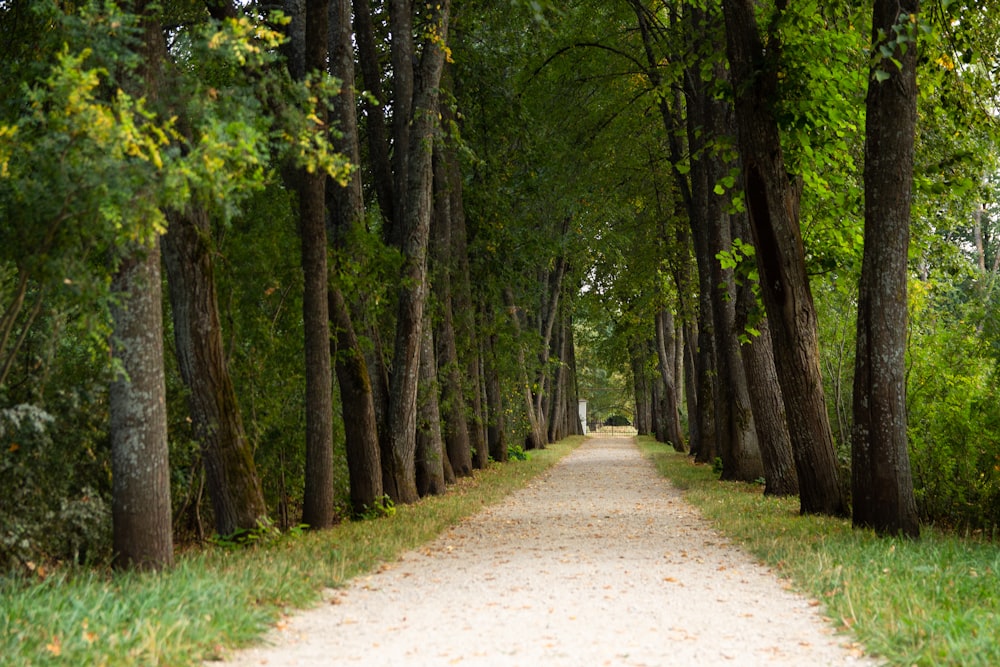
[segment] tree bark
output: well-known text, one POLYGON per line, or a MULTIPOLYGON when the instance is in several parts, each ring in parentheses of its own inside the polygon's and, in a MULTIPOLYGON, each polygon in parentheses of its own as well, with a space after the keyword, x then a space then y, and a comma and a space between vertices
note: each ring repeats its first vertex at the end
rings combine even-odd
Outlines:
MULTIPOLYGON (((469 381, 466 389, 471 410, 468 421, 468 428, 474 468, 483 469, 489 464, 489 450, 486 434, 482 382, 480 333, 476 325, 476 313, 472 293, 467 235, 467 221, 465 217, 462 177, 457 151, 454 146, 449 145, 445 152, 448 170, 451 219, 451 239, 453 263, 453 298, 456 340, 460 342, 458 350, 458 357, 469 381)), ((445 118, 449 117, 450 111, 445 114, 445 118)))
POLYGON ((557 359, 561 362, 555 371, 551 387, 551 399, 548 414, 548 442, 555 442, 565 437, 565 413, 566 403, 565 398, 567 390, 568 381, 566 364, 562 363, 566 356, 566 346, 565 315, 562 315, 557 326, 551 350, 553 358, 557 359))
POLYGON ((524 400, 526 415, 529 422, 529 431, 525 439, 525 449, 541 449, 545 447, 546 441, 546 431, 538 416, 527 368, 525 349, 525 344, 522 338, 522 329, 520 315, 514 299, 513 291, 508 287, 504 289, 504 297, 513 328, 520 381, 520 390, 524 400))
MULTIPOLYGON (((753 318, 752 326, 760 333, 742 345, 741 351, 764 470, 765 486, 765 495, 784 496, 798 495, 798 484, 784 404, 775 368, 770 330, 766 316, 761 313, 753 318)), ((746 330, 758 305, 748 271, 742 271, 736 297, 736 328, 740 333, 746 330)), ((748 237, 750 231, 745 215, 734 219, 734 236, 741 239, 748 237)), ((746 260, 756 265, 755 259, 750 258, 746 260)))
MULTIPOLYGON (((113 325, 111 348, 113 361, 118 365, 109 389, 109 432, 111 445, 113 546, 115 567, 157 570, 173 564, 172 526, 165 381, 162 333, 162 286, 160 268, 160 238, 156 236, 147 244, 136 243, 127 250, 112 279, 112 292, 121 296, 111 312, 113 325)), ((138 77, 129 84, 136 88, 136 96, 145 95, 154 103, 158 100, 162 65, 167 51, 161 25, 152 15, 153 10, 146 2, 137 2, 134 11, 142 17, 142 62, 138 77)))
POLYGON ((651 383, 647 373, 646 362, 648 351, 648 341, 633 342, 630 347, 630 351, 634 393, 635 413, 633 422, 638 435, 649 435, 652 430, 652 414, 653 400, 651 383))
MULTIPOLYGON (((359 230, 364 220, 364 204, 360 174, 355 170, 345 187, 328 181, 327 196, 333 230, 332 239, 335 260, 329 286, 329 313, 336 343, 334 366, 339 388, 345 433, 352 510, 358 515, 381 502, 384 495, 374 391, 368 365, 358 339, 350 306, 346 301, 340 279, 340 259, 352 251, 348 242, 352 232, 359 230)), ((360 164, 360 147, 354 89, 355 82, 350 0, 335 0, 330 6, 331 73, 342 82, 341 90, 335 99, 332 111, 340 136, 333 139, 337 151, 349 157, 352 164, 360 164)))
MULTIPOLYGON (((434 352, 435 348, 431 327, 428 325, 423 328, 421 345, 420 366, 420 385, 418 401, 418 423, 416 437, 415 471, 417 491, 422 496, 443 494, 446 489, 446 454, 441 425, 441 414, 438 398, 439 390, 434 352)), ((450 481, 454 482, 455 476, 452 467, 448 465, 450 481)))
POLYGON ((329 309, 337 347, 335 368, 341 399, 345 432, 346 456, 348 467, 351 505, 354 512, 360 514, 380 503, 384 495, 375 408, 371 382, 364 355, 354 329, 347 304, 339 287, 332 285, 329 290, 329 309))
POLYGON ((193 205, 186 212, 169 214, 169 229, 162 242, 163 257, 168 277, 176 355, 181 376, 189 392, 188 403, 195 434, 199 442, 215 519, 215 530, 220 535, 230 535, 240 530, 252 530, 268 522, 267 509, 224 352, 212 257, 209 242, 211 231, 208 213, 202 206, 193 205))
POLYGON ((673 313, 662 307, 656 314, 655 319, 656 346, 659 369, 664 391, 661 419, 664 426, 664 440, 672 446, 675 451, 681 452, 685 451, 685 444, 682 432, 678 408, 678 399, 674 374, 675 366, 674 353, 675 349, 674 340, 674 322, 673 313))
MULTIPOLYGON (((763 476, 763 469, 743 362, 740 350, 735 311, 736 287, 732 268, 724 267, 718 257, 719 253, 732 250, 732 216, 728 213, 731 203, 729 196, 721 196, 713 192, 708 195, 708 255, 710 262, 711 297, 715 339, 717 376, 716 395, 717 441, 723 464, 721 479, 752 482, 763 476)), ((705 128, 711 136, 724 136, 733 132, 727 105, 705 95, 705 128)), ((709 175, 707 185, 713 187, 730 170, 721 157, 714 152, 705 158, 709 175)), ((715 66, 715 75, 718 80, 725 80, 727 75, 720 63, 715 66)))
POLYGON ((743 346, 742 355, 748 381, 755 425, 760 445, 765 481, 765 495, 782 496, 798 495, 799 491, 791 443, 787 427, 787 419, 774 364, 772 345, 768 323, 766 318, 756 326, 760 335, 743 346))
POLYGON ((419 353, 427 291, 427 250, 431 217, 432 157, 435 130, 437 126, 439 85, 443 68, 450 2, 445 0, 435 7, 433 35, 424 44, 419 65, 420 87, 413 87, 413 50, 409 1, 393 0, 391 7, 394 96, 394 164, 395 202, 394 225, 389 238, 397 240, 403 255, 389 400, 389 453, 387 493, 397 502, 408 503, 418 500, 414 470, 419 353))
POLYGON ((887 58, 872 65, 866 104, 865 195, 864 251, 859 293, 853 408, 852 451, 852 494, 854 505, 853 523, 857 527, 870 527, 880 534, 898 534, 919 537, 919 523, 908 456, 905 382, 906 378, 907 296, 909 231, 917 99, 916 74, 917 53, 916 34, 917 0, 874 0, 872 52, 877 54, 889 39, 899 41, 892 54, 899 66, 887 58), (889 76, 880 82, 876 74, 889 76))
POLYGON ((724 0, 727 46, 736 98, 738 141, 744 169, 745 193, 761 279, 761 292, 772 331, 776 366, 786 407, 800 488, 800 508, 803 513, 846 515, 847 508, 839 480, 838 466, 827 414, 819 362, 816 314, 809 286, 798 217, 798 190, 790 181, 784 165, 777 124, 771 111, 777 86, 774 48, 779 48, 777 38, 765 53, 755 17, 755 3, 751 0, 724 0))
POLYGON ((482 306, 480 310, 482 323, 489 332, 481 338, 483 349, 482 355, 486 402, 487 443, 490 457, 496 462, 505 462, 508 458, 505 423, 502 395, 499 376, 496 366, 496 358, 497 336, 493 329, 495 325, 492 315, 485 312, 488 306, 482 306))
MULTIPOLYGON (((302 522, 314 529, 329 528, 334 522, 333 463, 333 407, 328 300, 328 275, 325 189, 327 177, 322 173, 312 173, 300 168, 294 176, 299 199, 299 226, 304 284, 303 303, 303 316, 305 344, 306 416, 306 456, 302 522)), ((326 70, 328 51, 329 11, 327 0, 306 0, 305 51, 305 72, 326 70)), ((326 113, 316 110, 322 121, 326 113)))
POLYGON ((579 416, 579 390, 577 380, 577 367, 575 349, 574 323, 572 317, 568 317, 565 324, 566 352, 563 362, 566 379, 565 401, 566 405, 565 412, 566 425, 565 430, 565 435, 585 435, 579 416))
POLYGON ((456 477, 471 476, 473 464, 468 421, 466 415, 465 390, 457 348, 453 308, 453 285, 455 281, 455 264, 453 258, 451 194, 451 183, 447 173, 447 165, 442 145, 435 148, 433 163, 434 175, 434 212, 431 228, 431 280, 440 314, 435 330, 437 369, 441 391, 441 406, 447 455, 456 477))
POLYGON ((168 455, 166 397, 163 359, 161 282, 158 238, 149 247, 135 248, 119 267, 112 282, 112 292, 121 295, 121 303, 112 310, 114 324, 112 354, 120 369, 110 387, 109 399, 112 479, 113 548, 115 567, 159 570, 173 564, 173 554, 169 464, 168 455))

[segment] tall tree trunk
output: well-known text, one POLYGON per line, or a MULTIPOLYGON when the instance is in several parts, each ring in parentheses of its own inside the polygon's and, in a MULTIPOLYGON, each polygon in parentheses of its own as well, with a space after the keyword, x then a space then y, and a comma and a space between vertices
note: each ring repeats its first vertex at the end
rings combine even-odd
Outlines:
POLYGON ((205 207, 194 205, 186 212, 169 214, 169 229, 162 242, 163 257, 168 277, 176 354, 180 373, 189 393, 188 403, 195 434, 199 442, 215 519, 215 531, 221 535, 230 535, 239 530, 252 530, 267 522, 267 509, 224 352, 213 265, 209 241, 211 233, 209 217, 205 207))
POLYGON ((723 0, 728 51, 736 97, 738 143, 744 167, 745 195, 758 259, 761 292, 772 331, 776 366, 786 407, 800 488, 800 508, 803 513, 846 515, 847 507, 839 479, 838 467, 827 414, 819 362, 816 314, 807 276, 798 216, 798 188, 790 182, 784 164, 777 124, 771 112, 777 89, 777 73, 771 65, 779 60, 773 53, 765 53, 756 20, 754 0, 723 0))
MULTIPOLYGON (((748 271, 742 271, 736 295, 736 331, 745 332, 754 313, 753 325, 760 334, 743 344, 740 351, 745 371, 764 470, 765 486, 765 495, 784 496, 798 495, 798 484, 784 404, 775 368, 770 330, 766 316, 754 312, 758 310, 757 298, 748 271)), ((745 216, 734 217, 733 237, 744 239, 749 237, 749 224, 745 216)), ((756 266, 755 259, 747 259, 756 266)))
POLYGON ((638 435, 647 435, 651 433, 653 400, 651 384, 646 370, 646 359, 649 351, 647 341, 635 342, 630 346, 631 366, 632 370, 635 406, 634 425, 637 430, 638 435))
MULTIPOLYGON (((173 565, 173 552, 166 400, 162 331, 162 288, 160 266, 159 236, 147 244, 136 244, 127 251, 112 279, 112 291, 120 296, 120 302, 112 308, 113 329, 111 346, 112 356, 118 367, 109 389, 109 401, 112 478, 112 508, 114 565, 122 568, 159 569, 173 565)), ((145 95, 154 103, 158 98, 161 70, 166 51, 162 27, 151 15, 155 10, 143 1, 135 4, 136 13, 142 15, 142 66, 136 81, 130 82, 136 89, 136 96, 145 95)))
MULTIPOLYGON (((348 239, 364 222, 364 205, 360 173, 354 172, 344 187, 328 180, 326 193, 333 228, 332 243, 336 252, 329 290, 329 313, 336 343, 335 370, 339 388, 345 433, 351 504, 354 512, 359 514, 381 502, 384 495, 373 384, 363 350, 359 342, 351 313, 340 284, 339 260, 350 251, 348 239)), ((341 90, 334 101, 332 114, 340 135, 333 139, 336 150, 349 157, 352 164, 360 164, 360 149, 354 90, 355 83, 350 0, 334 0, 330 5, 330 72, 342 82, 341 90)))
MULTIPOLYGON (((429 322, 423 329, 422 334, 420 362, 420 383, 418 401, 418 423, 416 437, 415 471, 417 491, 421 496, 443 494, 446 490, 446 464, 447 458, 441 426, 441 414, 438 397, 439 391, 434 351, 435 347, 429 322)), ((452 466, 448 465, 449 478, 453 482, 455 478, 452 466)))
POLYGON ((877 54, 890 39, 895 41, 893 57, 872 64, 866 107, 865 194, 865 239, 859 293, 853 409, 852 460, 853 523, 857 527, 870 527, 880 534, 898 534, 919 537, 919 524, 907 449, 905 370, 909 228, 917 101, 916 74, 918 0, 874 0, 872 52, 877 54))
POLYGON ((696 353, 696 343, 698 339, 697 322, 693 320, 684 324, 684 344, 682 350, 684 375, 685 379, 685 399, 687 408, 689 443, 689 452, 694 456, 701 445, 701 439, 698 401, 699 397, 696 353))
POLYGON ((354 512, 359 515, 381 502, 384 495, 375 406, 372 385, 363 351, 356 334, 344 296, 338 286, 332 285, 329 291, 329 309, 336 340, 336 361, 335 366, 343 412, 351 505, 354 512))
POLYGON ((482 347, 483 373, 485 382, 486 408, 487 442, 490 457, 496 462, 505 462, 508 458, 504 411, 499 375, 496 366, 496 358, 497 336, 493 329, 495 324, 491 313, 487 313, 489 306, 484 306, 479 310, 482 314, 481 321, 489 333, 482 337, 482 347))
MULTIPOLYGON (((555 267, 548 273, 547 280, 548 290, 544 296, 537 322, 540 341, 538 349, 537 366, 538 370, 533 391, 534 411, 538 421, 538 427, 546 442, 549 439, 548 427, 549 409, 552 399, 551 390, 556 377, 550 369, 549 359, 553 338, 561 314, 563 283, 569 263, 564 256, 559 256, 555 262, 555 267)), ((563 220, 561 236, 565 238, 570 220, 568 216, 563 220)))
POLYGON ((678 400, 674 375, 675 367, 674 322, 673 313, 662 307, 656 314, 655 321, 656 345, 658 364, 661 379, 663 383, 663 404, 661 418, 664 428, 664 438, 676 451, 681 452, 685 451, 685 444, 682 432, 678 408, 678 400))
MULTIPOLYGON (((659 107, 669 143, 671 160, 675 180, 690 228, 692 244, 697 265, 698 301, 695 310, 684 309, 684 319, 696 319, 696 335, 687 336, 690 356, 691 382, 687 383, 688 397, 689 439, 691 452, 699 462, 713 462, 719 451, 716 414, 717 378, 711 272, 714 257, 709 253, 708 226, 710 188, 705 137, 705 127, 708 96, 699 71, 692 70, 685 73, 683 90, 676 90, 672 106, 665 95, 660 98, 659 107), (686 129, 690 170, 687 176, 681 171, 685 153, 681 146, 680 131, 686 129), (681 110, 686 103, 686 121, 681 110)), ((640 0, 631 0, 643 42, 647 68, 645 73, 654 89, 663 85, 659 59, 654 52, 654 34, 649 12, 640 0)), ((682 19, 676 12, 671 12, 671 21, 685 26, 692 49, 696 51, 707 37, 705 11, 692 8, 682 19)), ((680 283, 683 263, 675 271, 680 283)), ((682 296, 685 291, 681 284, 677 289, 682 296)))
POLYGON ((577 368, 575 352, 574 324, 571 316, 567 318, 565 325, 565 347, 566 351, 563 364, 566 377, 565 402, 565 424, 564 432, 566 436, 573 435, 585 435, 579 416, 579 392, 577 380, 577 368))
MULTIPOLYGON (((303 303, 306 397, 306 451, 302 522, 314 529, 328 528, 334 524, 333 455, 333 404, 328 301, 328 274, 325 188, 327 178, 325 174, 299 169, 294 177, 299 199, 299 226, 304 284, 303 303)), ((329 12, 327 0, 305 0, 305 72, 323 71, 327 67, 329 12)), ((319 109, 320 121, 325 121, 325 113, 319 109)))
POLYGON ((529 431, 525 439, 525 449, 543 449, 546 444, 546 432, 542 422, 538 416, 534 397, 529 379, 525 350, 525 343, 522 339, 522 333, 521 318, 511 289, 507 287, 504 291, 504 297, 514 332, 518 370, 520 377, 520 390, 524 399, 526 415, 529 422, 529 431))
POLYGON ((112 291, 122 295, 121 303, 112 310, 114 325, 112 349, 113 357, 120 366, 120 372, 110 386, 109 400, 112 476, 113 549, 116 567, 158 569, 172 565, 173 553, 167 423, 162 334, 162 303, 158 238, 150 247, 136 248, 121 264, 112 283, 112 291))
MULTIPOLYGON (((458 357, 467 379, 465 389, 470 410, 468 417, 468 429, 474 468, 483 469, 488 465, 489 457, 484 408, 480 334, 476 324, 476 310, 473 298, 469 256, 467 222, 464 205, 463 180, 458 150, 453 142, 449 142, 444 151, 449 189, 451 221, 452 295, 455 334, 458 345, 458 357)), ((457 122, 449 105, 441 111, 445 123, 457 122)))
MULTIPOLYGON (((567 390, 568 378, 567 369, 565 363, 560 363, 558 367, 554 372, 551 393, 551 400, 548 413, 548 441, 555 442, 562 439, 566 434, 564 429, 565 423, 565 395, 567 390)), ((565 316, 563 316, 558 323, 551 350, 553 357, 561 362, 566 358, 566 335, 565 316)))
MULTIPOLYGON (((708 194, 708 256, 710 260, 711 295, 714 325, 717 370, 716 401, 717 433, 720 453, 723 461, 722 479, 752 482, 764 475, 744 369, 735 322, 736 287, 732 268, 724 267, 717 255, 732 250, 731 215, 727 212, 731 205, 730 198, 713 194, 708 194)), ((733 132, 728 105, 705 94, 705 128, 711 136, 725 136, 733 132)), ((730 166, 714 150, 705 158, 709 176, 707 184, 711 187, 727 174, 730 166)), ((720 62, 715 67, 716 80, 725 80, 728 76, 720 62)))
POLYGON ((431 34, 423 45, 419 65, 420 87, 414 87, 412 28, 410 17, 410 3, 405 0, 392 0, 390 16, 393 35, 392 52, 394 91, 394 162, 395 202, 394 225, 389 238, 397 240, 403 255, 389 400, 389 484, 385 491, 397 502, 409 503, 418 499, 414 469, 419 352, 428 286, 427 275, 427 251, 431 218, 432 158, 435 131, 437 127, 439 86, 443 68, 450 2, 446 0, 435 6, 431 34))
POLYGON ((442 417, 444 421, 444 434, 448 458, 455 474, 460 477, 471 475, 473 466, 465 399, 465 391, 458 354, 454 321, 452 287, 455 281, 455 263, 453 257, 451 195, 451 183, 447 173, 448 169, 443 146, 435 147, 433 162, 434 178, 434 213, 431 226, 431 279, 440 315, 435 327, 436 356, 440 378, 442 417))

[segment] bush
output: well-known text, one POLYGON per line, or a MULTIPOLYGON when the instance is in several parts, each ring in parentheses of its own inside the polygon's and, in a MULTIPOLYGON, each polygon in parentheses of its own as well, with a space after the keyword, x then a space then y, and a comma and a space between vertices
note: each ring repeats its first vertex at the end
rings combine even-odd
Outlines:
POLYGON ((105 558, 110 550, 110 510, 101 495, 90 486, 73 487, 77 480, 75 458, 55 445, 52 438, 55 421, 53 416, 34 405, 20 404, 0 411, 0 568, 0 572, 30 567, 37 562, 51 560, 91 561, 105 558))

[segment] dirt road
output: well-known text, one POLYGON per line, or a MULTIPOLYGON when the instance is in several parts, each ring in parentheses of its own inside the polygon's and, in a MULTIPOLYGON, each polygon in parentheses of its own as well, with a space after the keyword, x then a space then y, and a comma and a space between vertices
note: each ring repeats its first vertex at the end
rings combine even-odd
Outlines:
POLYGON ((431 544, 374 574, 356 579, 345 589, 331 592, 323 605, 285 620, 267 639, 270 645, 237 653, 229 665, 310 665, 560 667, 720 665, 875 665, 846 637, 835 635, 821 619, 821 608, 788 590, 775 576, 714 532, 639 452, 631 438, 592 438, 528 487, 447 532, 431 544))

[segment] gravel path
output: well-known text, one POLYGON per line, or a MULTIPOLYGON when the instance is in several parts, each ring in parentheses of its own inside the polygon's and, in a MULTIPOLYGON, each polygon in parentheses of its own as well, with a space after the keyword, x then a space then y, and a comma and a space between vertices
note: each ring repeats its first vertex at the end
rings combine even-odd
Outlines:
POLYGON ((269 635, 266 646, 233 655, 232 665, 336 665, 401 667, 463 665, 510 667, 572 667, 690 665, 874 665, 848 638, 836 635, 825 625, 815 604, 789 591, 776 576, 715 533, 640 453, 631 439, 592 438, 527 487, 443 534, 434 542, 329 595, 325 604, 285 620, 269 635))

